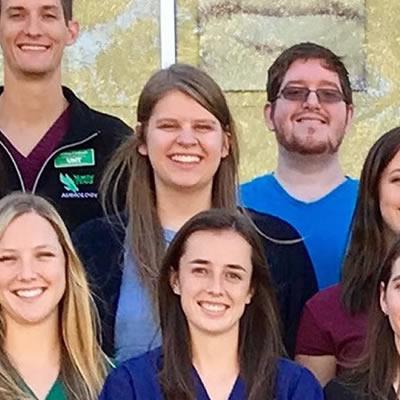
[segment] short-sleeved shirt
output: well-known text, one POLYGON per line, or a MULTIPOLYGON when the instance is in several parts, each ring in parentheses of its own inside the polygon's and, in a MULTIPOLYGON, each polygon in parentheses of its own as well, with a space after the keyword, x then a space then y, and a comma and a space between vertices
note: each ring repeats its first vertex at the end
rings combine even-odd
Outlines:
POLYGON ((350 227, 357 197, 358 187, 358 181, 347 177, 341 184, 321 198, 310 202, 306 202, 292 197, 281 185, 273 174, 266 174, 240 186, 240 197, 244 206, 279 217, 294 226, 304 239, 304 242, 309 253, 315 270, 319 288, 323 289, 339 282, 341 268, 348 241, 350 227))
POLYGON ((313 356, 332 355, 336 358, 338 365, 338 373, 342 370, 343 366, 357 359, 360 355, 363 349, 365 343, 367 326, 367 316, 365 313, 352 316, 345 310, 341 301, 341 285, 335 285, 316 294, 306 303, 299 327, 296 345, 296 354, 308 355, 313 356))

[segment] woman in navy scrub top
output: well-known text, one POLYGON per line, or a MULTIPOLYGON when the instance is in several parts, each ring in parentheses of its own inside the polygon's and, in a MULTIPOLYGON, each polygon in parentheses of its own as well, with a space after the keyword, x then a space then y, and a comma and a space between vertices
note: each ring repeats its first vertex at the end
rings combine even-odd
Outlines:
POLYGON ((127 361, 109 375, 100 397, 101 400, 133 399, 204 400, 268 400, 323 399, 322 391, 317 381, 308 370, 280 357, 282 350, 274 291, 257 234, 248 219, 238 212, 219 209, 212 209, 198 214, 185 223, 171 243, 163 262, 159 282, 159 315, 162 334, 162 347, 127 361))

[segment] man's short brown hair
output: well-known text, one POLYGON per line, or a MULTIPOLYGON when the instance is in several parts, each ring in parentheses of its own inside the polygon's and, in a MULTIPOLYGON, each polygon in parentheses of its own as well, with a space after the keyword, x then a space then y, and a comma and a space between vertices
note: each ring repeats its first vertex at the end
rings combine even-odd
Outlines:
POLYGON ((344 100, 348 105, 353 103, 351 86, 348 72, 340 57, 335 54, 329 49, 317 44, 310 42, 303 42, 295 45, 283 51, 274 62, 268 70, 268 77, 266 86, 268 99, 269 102, 274 102, 279 94, 283 80, 288 70, 293 63, 298 60, 305 60, 316 59, 321 60, 324 67, 332 71, 337 73, 341 84, 341 88, 343 92, 344 100))
MULTIPOLYGON (((73 0, 60 0, 63 10, 65 21, 67 22, 71 20, 72 20, 73 12, 73 0)), ((2 1, 0 0, 0 13, 1 11, 2 1)))

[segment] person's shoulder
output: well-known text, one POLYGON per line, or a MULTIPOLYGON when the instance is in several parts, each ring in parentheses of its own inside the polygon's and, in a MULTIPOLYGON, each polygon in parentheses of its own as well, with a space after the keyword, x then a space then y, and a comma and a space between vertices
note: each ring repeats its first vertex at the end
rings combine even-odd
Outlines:
POLYGON ((162 399, 161 389, 158 378, 159 366, 161 354, 161 348, 156 349, 126 361, 112 371, 107 378, 101 395, 99 400, 141 399, 162 399))
POLYGON ((118 214, 120 215, 115 215, 96 218, 85 222, 77 227, 74 231, 72 235, 73 237, 82 236, 87 236, 85 235, 93 236, 115 234, 118 236, 125 233, 126 222, 126 218, 124 214, 118 214))
POLYGON ((129 359, 123 362, 117 369, 122 369, 126 371, 130 376, 135 377, 141 379, 146 378, 146 380, 152 379, 157 376, 161 368, 162 358, 162 351, 160 347, 159 347, 147 352, 129 359))
POLYGON ((305 304, 305 316, 307 311, 307 316, 311 314, 318 323, 324 326, 332 326, 332 318, 339 318, 343 321, 348 321, 349 316, 343 309, 341 301, 341 288, 340 284, 336 284, 320 291, 313 295, 305 304), (325 312, 329 309, 329 313, 325 312))
POLYGON ((74 245, 80 256, 85 260, 95 258, 101 258, 106 254, 109 256, 115 253, 119 254, 122 249, 125 238, 126 232, 124 215, 122 214, 118 216, 103 217, 90 220, 80 225, 73 231, 71 236, 74 245))
POLYGON ((278 386, 283 391, 290 393, 303 393, 304 395, 311 394, 315 395, 316 394, 321 396, 314 396, 309 398, 322 398, 322 389, 319 383, 312 373, 306 368, 290 360, 281 357, 278 362, 277 374, 278 386))
POLYGON ((126 365, 129 369, 134 368, 149 367, 154 368, 158 370, 162 361, 162 351, 161 347, 156 347, 158 348, 153 349, 138 356, 133 357, 122 363, 121 365, 126 365))
POLYGON ((358 187, 360 182, 359 179, 354 178, 346 175, 346 177, 345 175, 346 180, 345 182, 350 186, 354 187, 358 187))
POLYGON ((346 190, 351 193, 357 193, 359 188, 359 180, 348 176, 346 176, 346 179, 343 186, 345 190, 346 190))
POLYGON ((325 386, 324 390, 325 400, 334 400, 338 399, 343 400, 359 400, 360 398, 359 396, 357 397, 353 390, 352 390, 347 386, 337 379, 333 379, 325 386))
POLYGON ((301 365, 293 361, 286 358, 281 357, 278 361, 278 366, 277 371, 278 375, 280 375, 288 377, 295 380, 302 376, 303 374, 307 376, 313 376, 308 369, 307 369, 301 365))
POLYGON ((315 294, 307 303, 308 306, 312 306, 320 304, 330 304, 328 305, 337 304, 335 303, 340 304, 341 290, 341 285, 339 284, 335 284, 324 289, 315 294))
POLYGON ((241 191, 244 191, 256 189, 260 188, 263 189, 269 185, 273 180, 273 174, 269 173, 259 176, 258 176, 249 181, 245 182, 242 184, 240 186, 241 191))
POLYGON ((133 130, 117 116, 102 112, 91 107, 76 95, 72 90, 67 87, 63 86, 63 93, 72 107, 72 111, 71 118, 84 118, 86 119, 85 123, 88 123, 98 130, 101 135, 103 134, 116 140, 119 138, 132 134, 133 130))
POLYGON ((91 112, 93 113, 96 120, 101 129, 101 133, 113 133, 117 132, 121 134, 129 135, 133 133, 133 129, 127 125, 124 121, 118 117, 114 115, 109 114, 90 108, 91 112))
POLYGON ((282 240, 294 240, 301 239, 301 236, 297 230, 288 222, 276 216, 266 213, 257 211, 251 208, 245 208, 246 211, 260 230, 267 235, 272 237, 273 239, 282 240))

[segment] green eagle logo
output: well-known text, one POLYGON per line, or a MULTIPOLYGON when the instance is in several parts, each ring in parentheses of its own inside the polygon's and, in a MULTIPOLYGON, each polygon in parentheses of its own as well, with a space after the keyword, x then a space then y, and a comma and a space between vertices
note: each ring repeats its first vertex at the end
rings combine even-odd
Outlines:
POLYGON ((60 173, 59 179, 64 186, 64 188, 68 191, 75 193, 79 192, 79 189, 74 180, 67 174, 60 173))

